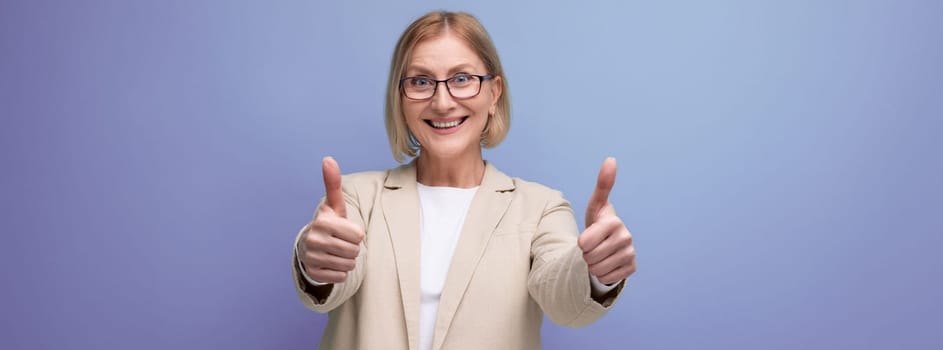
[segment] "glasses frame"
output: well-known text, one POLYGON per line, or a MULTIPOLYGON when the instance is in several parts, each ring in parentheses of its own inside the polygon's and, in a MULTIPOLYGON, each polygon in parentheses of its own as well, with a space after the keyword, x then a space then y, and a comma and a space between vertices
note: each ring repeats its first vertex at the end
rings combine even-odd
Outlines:
POLYGON ((462 100, 474 98, 480 94, 482 84, 487 80, 493 79, 495 76, 492 74, 479 75, 473 74, 457 74, 456 75, 443 80, 439 80, 427 77, 417 76, 403 77, 399 82, 399 87, 402 95, 408 99, 416 101, 424 101, 431 100, 436 95, 438 87, 440 83, 445 83, 447 92, 453 99, 462 100), (479 84, 477 92, 473 95, 466 97, 457 97, 452 93, 448 83, 447 82, 459 76, 471 76, 479 78, 479 84), (408 96, 404 87, 404 82, 407 80, 416 78, 426 78, 435 83, 432 94, 426 98, 419 99, 408 96))

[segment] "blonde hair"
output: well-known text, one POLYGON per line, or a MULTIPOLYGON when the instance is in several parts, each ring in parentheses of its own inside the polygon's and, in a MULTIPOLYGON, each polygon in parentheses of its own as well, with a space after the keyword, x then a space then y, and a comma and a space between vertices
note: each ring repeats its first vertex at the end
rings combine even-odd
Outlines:
POLYGON ((420 41, 448 33, 453 34, 464 40, 483 62, 488 73, 501 78, 502 92, 497 102, 495 112, 489 119, 481 136, 481 147, 494 148, 505 138, 510 127, 510 103, 507 80, 504 74, 495 46, 485 29, 475 17, 467 13, 461 12, 435 11, 422 16, 409 25, 400 38, 393 53, 387 90, 385 112, 385 123, 392 153, 396 161, 403 162, 406 157, 415 157, 418 153, 420 146, 409 130, 402 109, 402 95, 400 89, 400 83, 413 49, 420 41))

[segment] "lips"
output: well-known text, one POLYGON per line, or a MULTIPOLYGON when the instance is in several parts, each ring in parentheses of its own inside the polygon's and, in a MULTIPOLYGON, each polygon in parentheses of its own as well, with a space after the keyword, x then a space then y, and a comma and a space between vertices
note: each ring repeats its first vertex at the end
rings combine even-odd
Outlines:
POLYGON ((428 119, 424 120, 428 125, 436 129, 442 130, 449 129, 456 127, 462 124, 466 121, 468 117, 454 118, 444 119, 430 120, 428 119))

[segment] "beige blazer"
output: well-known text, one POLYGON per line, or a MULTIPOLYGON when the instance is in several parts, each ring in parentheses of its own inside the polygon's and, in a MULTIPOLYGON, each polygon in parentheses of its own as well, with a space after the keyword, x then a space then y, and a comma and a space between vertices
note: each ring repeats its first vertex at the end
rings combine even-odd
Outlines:
MULTIPOLYGON (((602 317, 613 304, 623 288, 625 280, 599 303, 591 297, 588 271, 575 240, 579 234, 572 209, 561 193, 536 183, 508 177, 487 162, 483 180, 470 205, 448 272, 438 308, 433 337, 433 349, 539 349, 540 329, 544 313, 555 323, 567 327, 585 326, 602 317)), ((416 183, 416 171, 414 162, 387 171, 350 174, 341 179, 349 219, 363 227, 366 233, 355 267, 344 283, 335 284, 326 298, 319 300, 311 293, 312 289, 301 274, 295 256, 291 259, 295 286, 303 304, 311 310, 329 313, 329 321, 320 345, 320 349, 417 349, 419 333, 420 273, 420 209, 416 183)))

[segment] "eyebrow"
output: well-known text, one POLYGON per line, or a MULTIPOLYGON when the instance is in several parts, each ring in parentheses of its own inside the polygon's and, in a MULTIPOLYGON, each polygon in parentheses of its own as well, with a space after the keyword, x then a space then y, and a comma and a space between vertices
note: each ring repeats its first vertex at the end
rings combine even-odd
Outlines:
MULTIPOLYGON (((464 63, 453 67, 447 72, 447 76, 451 76, 459 72, 465 72, 470 73, 475 68, 470 64, 464 63)), ((418 65, 411 65, 406 68, 404 72, 413 72, 434 77, 434 74, 428 69, 422 66, 418 65)), ((408 76, 411 74, 405 74, 408 76)))

